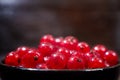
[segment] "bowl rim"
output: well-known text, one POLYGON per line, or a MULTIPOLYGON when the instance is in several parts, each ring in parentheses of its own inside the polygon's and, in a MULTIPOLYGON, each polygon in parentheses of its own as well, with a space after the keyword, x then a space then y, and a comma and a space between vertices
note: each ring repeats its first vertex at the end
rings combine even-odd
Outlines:
POLYGON ((120 60, 117 65, 116 63, 116 65, 104 68, 88 69, 44 69, 30 68, 25 68, 21 67, 11 66, 8 65, 3 63, 5 58, 1 58, 3 59, 0 59, 0 66, 4 67, 18 70, 31 71, 79 71, 84 72, 84 71, 88 72, 93 71, 100 71, 107 70, 115 68, 119 67, 118 68, 120 67, 120 60))

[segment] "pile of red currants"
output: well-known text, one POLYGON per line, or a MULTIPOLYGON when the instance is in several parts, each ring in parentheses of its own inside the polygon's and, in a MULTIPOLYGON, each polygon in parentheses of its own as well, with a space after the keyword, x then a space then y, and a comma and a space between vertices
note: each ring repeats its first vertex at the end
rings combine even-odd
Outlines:
POLYGON ((117 64, 118 64, 118 56, 116 52, 112 50, 106 49, 108 48, 104 45, 100 44, 94 45, 96 46, 90 47, 90 45, 88 43, 84 42, 79 42, 79 40, 73 36, 68 36, 64 38, 62 37, 58 37, 56 38, 51 35, 47 34, 49 35, 44 35, 44 36, 40 38, 40 40, 39 44, 37 48, 31 48, 26 46, 22 46, 18 47, 15 51, 12 51, 5 56, 5 58, 4 63, 9 66, 12 66, 26 68, 44 69, 89 69, 104 68, 113 66, 117 64))

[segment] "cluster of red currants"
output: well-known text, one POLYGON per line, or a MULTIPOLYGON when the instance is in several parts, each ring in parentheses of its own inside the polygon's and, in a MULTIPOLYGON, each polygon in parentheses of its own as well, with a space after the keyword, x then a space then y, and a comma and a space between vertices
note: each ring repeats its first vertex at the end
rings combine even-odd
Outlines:
POLYGON ((39 44, 37 48, 32 48, 24 46, 19 47, 14 51, 11 52, 7 54, 4 61, 6 65, 19 67, 28 68, 45 69, 89 69, 104 68, 116 65, 117 63, 118 65, 118 56, 116 52, 112 50, 106 49, 108 48, 104 46, 106 45, 98 44, 96 46, 90 47, 90 45, 88 43, 84 42, 79 42, 79 40, 73 36, 69 36, 65 37, 66 38, 60 37, 56 38, 51 35, 44 35, 40 40, 39 44))

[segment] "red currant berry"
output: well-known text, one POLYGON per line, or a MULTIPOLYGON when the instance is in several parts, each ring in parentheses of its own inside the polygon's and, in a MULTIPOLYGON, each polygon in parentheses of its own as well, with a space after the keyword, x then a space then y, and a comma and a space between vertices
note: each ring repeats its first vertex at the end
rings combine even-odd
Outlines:
POLYGON ((85 42, 81 42, 77 44, 76 49, 78 51, 84 53, 86 53, 90 52, 90 46, 85 42))
POLYGON ((55 40, 54 45, 59 47, 60 45, 61 47, 61 42, 63 41, 63 37, 57 37, 59 38, 55 38, 55 40))
POLYGON ((44 59, 45 64, 49 59, 51 57, 45 56, 44 59))
POLYGON ((102 59, 103 59, 99 53, 91 50, 91 51, 88 53, 94 57, 98 57, 102 59))
POLYGON ((56 51, 55 47, 49 43, 41 43, 38 48, 39 51, 41 51, 39 52, 43 54, 43 56, 49 56, 56 51))
POLYGON ((46 64, 44 63, 40 64, 39 64, 35 67, 38 69, 48 69, 46 64))
POLYGON ((20 62, 20 60, 19 55, 14 52, 12 52, 8 53, 8 54, 5 58, 5 64, 12 66, 19 66, 20 62))
POLYGON ((77 56, 83 59, 84 59, 85 65, 85 67, 87 67, 87 63, 89 58, 90 57, 86 56, 88 54, 83 54, 83 53, 76 51, 72 51, 74 52, 70 55, 73 56, 77 56))
POLYGON ((94 46, 92 50, 94 52, 98 53, 102 59, 104 55, 107 50, 107 48, 103 45, 99 44, 99 45, 94 46))
POLYGON ((105 63, 101 58, 95 57, 93 58, 91 58, 88 63, 88 68, 91 69, 101 68, 105 68, 106 67, 105 63))
POLYGON ((72 52, 71 56, 75 56, 82 57, 84 59, 85 58, 83 53, 76 51, 72 51, 72 52))
POLYGON ((49 69, 64 69, 66 66, 66 60, 65 56, 61 54, 55 53, 56 54, 52 54, 49 58, 49 61, 48 59, 46 63, 49 69))
POLYGON ((93 52, 89 52, 85 54, 84 53, 84 58, 86 62, 85 66, 86 64, 86 68, 88 68, 88 64, 90 59, 96 57, 95 54, 91 53, 93 52))
POLYGON ((110 67, 110 66, 105 60, 105 65, 106 67, 110 67))
POLYGON ((44 61, 43 57, 41 53, 35 52, 31 50, 32 51, 28 51, 28 53, 27 53, 22 57, 21 61, 21 65, 26 68, 35 68, 37 64, 40 64, 44 62, 44 61))
POLYGON ((20 57, 20 58, 26 54, 28 52, 29 48, 24 46, 20 46, 22 47, 18 47, 16 51, 16 52, 20 57))
POLYGON ((67 36, 66 38, 65 36, 65 40, 71 41, 74 42, 78 42, 78 39, 76 37, 72 36, 67 36))
POLYGON ((88 59, 92 59, 91 58, 95 57, 95 54, 91 52, 89 52, 83 55, 88 59))
POLYGON ((78 51, 75 50, 70 50, 70 53, 71 55, 75 53, 76 52, 78 51))
POLYGON ((40 43, 47 42, 48 43, 52 43, 53 45, 54 41, 54 37, 52 35, 48 34, 49 35, 45 35, 40 39, 40 43))
POLYGON ((72 36, 69 36, 65 37, 65 39, 61 42, 61 46, 65 47, 69 49, 72 49, 72 51, 77 44, 78 43, 78 39, 72 36), (72 48, 72 46, 73 46, 73 47, 72 48))
POLYGON ((57 53, 59 53, 65 56, 67 60, 71 55, 70 52, 71 51, 65 48, 61 47, 57 50, 57 53))
POLYGON ((73 38, 69 39, 65 39, 61 42, 61 46, 67 48, 71 50, 75 50, 77 43, 78 45, 78 40, 73 38))
POLYGON ((106 62, 111 66, 116 65, 118 62, 118 57, 117 53, 112 50, 108 50, 104 55, 104 57, 103 57, 106 62))
POLYGON ((68 69, 85 69, 85 62, 83 58, 76 56, 71 56, 68 61, 67 66, 68 69))

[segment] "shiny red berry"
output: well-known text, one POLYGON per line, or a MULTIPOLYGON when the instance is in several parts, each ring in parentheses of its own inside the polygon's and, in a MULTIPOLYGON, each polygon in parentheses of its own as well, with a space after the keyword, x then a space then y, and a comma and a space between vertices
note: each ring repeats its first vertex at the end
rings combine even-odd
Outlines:
POLYGON ((65 40, 74 42, 78 42, 78 39, 76 37, 72 36, 69 36, 65 37, 65 40))
POLYGON ((21 65, 26 68, 35 68, 36 66, 37 65, 43 63, 44 61, 42 54, 35 51, 35 52, 31 50, 32 51, 28 51, 28 53, 27 53, 22 57, 21 61, 21 65))
POLYGON ((110 63, 109 65, 105 60, 105 67, 110 67, 110 63))
POLYGON ((48 67, 48 69, 64 69, 66 66, 66 60, 65 56, 61 54, 55 53, 56 54, 52 54, 49 58, 46 63, 48 67))
POLYGON ((89 47, 88 43, 84 42, 79 42, 76 47, 76 50, 83 53, 87 53, 90 52, 90 45, 89 47))
POLYGON ((16 52, 21 58, 23 56, 28 52, 29 48, 25 46, 21 46, 17 48, 16 52))
POLYGON ((70 52, 71 51, 63 47, 60 47, 57 51, 57 53, 59 53, 65 56, 67 60, 71 55, 70 52))
POLYGON ((9 52, 5 58, 5 64, 12 66, 19 66, 20 62, 20 60, 19 55, 14 52, 10 52, 10 54, 9 52))
POLYGON ((45 63, 49 60, 50 56, 46 56, 45 55, 44 60, 45 63))
POLYGON ((89 52, 83 55, 88 59, 92 59, 90 58, 96 57, 96 53, 95 55, 93 52, 89 52))
POLYGON ((93 53, 94 52, 95 52, 99 54, 102 59, 104 55, 107 50, 107 49, 104 45, 100 44, 97 45, 92 48, 93 53))
POLYGON ((40 64, 39 64, 35 67, 38 69, 48 69, 47 65, 44 63, 40 64))
POLYGON ((68 61, 67 64, 67 68, 70 69, 85 69, 85 62, 83 58, 76 56, 71 56, 68 61))
POLYGON ((91 52, 87 52, 89 53, 84 54, 84 58, 86 62, 85 64, 87 69, 88 67, 89 60, 90 60, 95 57, 97 56, 93 53, 91 52))
POLYGON ((88 68, 91 69, 101 68, 105 68, 106 67, 105 63, 101 58, 95 57, 93 58, 91 58, 88 63, 88 68))
POLYGON ((43 56, 49 56, 53 53, 54 53, 56 49, 55 48, 52 44, 48 43, 41 43, 38 47, 39 52, 43 54, 43 56))
POLYGON ((61 42, 61 46, 71 50, 75 50, 76 46, 78 42, 79 41, 73 38, 71 39, 65 39, 61 42))
POLYGON ((116 52, 112 50, 108 50, 104 55, 104 57, 103 57, 106 62, 111 66, 118 64, 118 56, 116 52))
POLYGON ((60 47, 61 46, 61 42, 64 40, 63 37, 57 37, 59 38, 55 38, 54 43, 55 46, 60 47))
POLYGON ((82 58, 85 59, 85 55, 83 53, 76 51, 72 51, 71 56, 77 56, 82 58))
POLYGON ((40 43, 46 42, 49 43, 54 43, 54 37, 52 35, 48 34, 46 35, 45 35, 40 39, 40 43))

